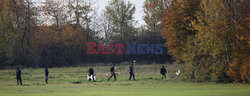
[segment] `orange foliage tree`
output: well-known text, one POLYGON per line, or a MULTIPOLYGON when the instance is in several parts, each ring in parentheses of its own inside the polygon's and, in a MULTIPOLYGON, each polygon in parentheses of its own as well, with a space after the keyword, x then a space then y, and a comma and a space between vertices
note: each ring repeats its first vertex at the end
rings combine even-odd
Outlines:
POLYGON ((248 81, 250 77, 250 55, 250 45, 249 47, 250 41, 250 12, 249 7, 250 9, 249 2, 245 1, 246 2, 239 2, 241 3, 235 2, 235 3, 241 5, 235 6, 232 7, 238 10, 236 10, 238 16, 240 17, 236 18, 237 22, 235 25, 235 31, 233 31, 235 40, 233 48, 233 59, 229 67, 227 72, 232 79, 237 82, 243 81, 244 82, 248 81))

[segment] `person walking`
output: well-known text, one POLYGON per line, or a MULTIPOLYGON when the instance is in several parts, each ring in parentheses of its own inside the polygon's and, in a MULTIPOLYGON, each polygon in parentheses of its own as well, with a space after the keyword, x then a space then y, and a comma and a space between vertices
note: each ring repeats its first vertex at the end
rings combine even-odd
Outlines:
POLYGON ((110 70, 111 74, 107 81, 109 81, 113 76, 115 81, 116 81, 116 76, 115 72, 116 68, 115 65, 113 65, 110 70))
POLYGON ((134 81, 135 79, 134 70, 133 66, 135 65, 133 64, 132 63, 129 69, 131 71, 129 72, 130 76, 129 75, 129 79, 130 81, 132 76, 134 81))

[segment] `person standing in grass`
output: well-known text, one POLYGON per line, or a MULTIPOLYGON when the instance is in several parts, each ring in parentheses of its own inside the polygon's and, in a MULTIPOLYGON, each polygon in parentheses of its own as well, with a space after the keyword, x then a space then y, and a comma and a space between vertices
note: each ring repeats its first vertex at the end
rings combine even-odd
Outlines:
POLYGON ((129 71, 130 77, 129 75, 129 79, 130 81, 132 76, 134 81, 135 79, 134 70, 133 65, 135 64, 131 64, 130 69, 129 67, 130 73, 129 71))
POLYGON ((20 82, 20 85, 22 85, 21 72, 21 71, 18 67, 16 70, 16 74, 17 84, 18 86, 20 82))
POLYGON ((115 72, 116 68, 115 65, 113 65, 110 70, 111 74, 107 81, 109 81, 114 75, 114 79, 116 82, 116 76, 115 72))
POLYGON ((129 70, 130 70, 129 74, 130 74, 129 79, 130 81, 132 76, 134 81, 135 80, 134 69, 134 67, 133 67, 135 63, 135 60, 133 60, 133 62, 130 67, 129 70))
POLYGON ((48 67, 45 67, 45 83, 48 84, 48 76, 49 74, 48 67))
POLYGON ((162 68, 160 70, 161 75, 161 79, 163 79, 163 76, 166 80, 166 70, 164 66, 162 66, 162 68))
POLYGON ((89 77, 90 75, 92 79, 89 79, 89 81, 92 80, 95 82, 96 82, 94 76, 94 72, 93 67, 92 65, 89 69, 89 77))

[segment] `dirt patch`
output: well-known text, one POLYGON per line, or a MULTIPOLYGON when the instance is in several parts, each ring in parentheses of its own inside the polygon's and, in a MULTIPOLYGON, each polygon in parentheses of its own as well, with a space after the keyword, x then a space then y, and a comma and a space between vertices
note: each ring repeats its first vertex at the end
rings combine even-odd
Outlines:
POLYGON ((119 84, 117 85, 124 86, 128 86, 133 84, 119 84))
POLYGON ((71 82, 74 84, 81 84, 83 82, 77 81, 75 82, 71 82))

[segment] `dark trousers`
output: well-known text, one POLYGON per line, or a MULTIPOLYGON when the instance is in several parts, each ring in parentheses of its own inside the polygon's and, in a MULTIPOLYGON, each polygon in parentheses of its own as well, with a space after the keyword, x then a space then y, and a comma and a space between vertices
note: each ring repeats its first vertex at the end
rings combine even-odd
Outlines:
POLYGON ((45 74, 45 83, 48 84, 48 74, 45 74))
POLYGON ((130 81, 132 76, 134 81, 135 80, 135 76, 133 72, 130 72, 130 73, 129 79, 130 81))
POLYGON ((21 75, 16 75, 17 81, 17 85, 19 85, 19 82, 21 86, 22 84, 22 82, 21 75))
POLYGON ((114 76, 114 80, 116 80, 116 76, 115 72, 112 72, 110 78, 109 76, 108 81, 114 76))
POLYGON ((163 79, 163 76, 166 80, 166 74, 161 74, 161 79, 163 79))

